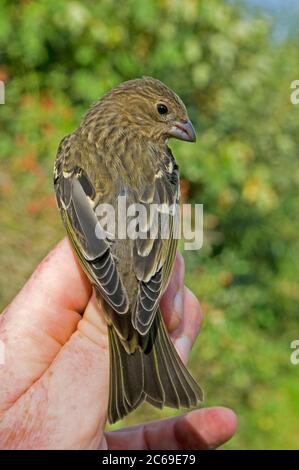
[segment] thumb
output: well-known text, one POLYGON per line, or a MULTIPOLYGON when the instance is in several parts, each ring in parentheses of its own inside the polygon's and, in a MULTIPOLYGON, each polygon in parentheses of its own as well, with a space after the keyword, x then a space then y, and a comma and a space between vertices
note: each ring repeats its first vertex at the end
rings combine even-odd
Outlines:
POLYGON ((16 407, 20 407, 23 423, 22 428, 26 430, 29 442, 25 442, 22 437, 22 448, 32 448, 69 449, 79 449, 98 448, 103 445, 103 430, 106 420, 109 391, 109 352, 107 332, 107 328, 104 317, 93 294, 79 323, 77 330, 60 350, 50 367, 43 375, 18 401, 7 413, 5 419, 9 419, 10 411, 16 416, 16 407), (38 442, 30 442, 38 433, 38 442), (36 402, 39 406, 37 413, 36 402))

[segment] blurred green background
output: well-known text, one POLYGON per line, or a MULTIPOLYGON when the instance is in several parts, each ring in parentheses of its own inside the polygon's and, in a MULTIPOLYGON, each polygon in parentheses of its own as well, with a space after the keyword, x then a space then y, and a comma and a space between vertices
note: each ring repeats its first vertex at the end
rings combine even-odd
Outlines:
MULTIPOLYGON (((52 169, 58 143, 63 136, 75 129, 90 103, 121 81, 143 75, 156 76, 174 89, 185 100, 198 132, 198 142, 194 145, 170 142, 181 168, 183 199, 204 204, 204 248, 197 252, 185 252, 187 283, 201 299, 206 317, 202 333, 192 353, 191 369, 205 389, 206 397, 205 405, 224 405, 232 407, 239 416, 238 433, 224 448, 299 448, 298 431, 299 407, 299 366, 290 365, 290 342, 299 336, 298 308, 299 296, 299 223, 298 108, 290 103, 290 83, 299 77, 299 58, 295 33, 276 38, 270 18, 257 11, 253 13, 243 6, 219 0, 151 0, 147 1, 129 0, 120 3, 116 0, 86 1, 4 1, 0 4, 0 79, 6 82, 6 104, 0 107, 0 266, 0 302, 3 307, 10 301, 44 255, 64 234, 53 196, 52 169)), ((174 413, 170 410, 159 411, 145 405, 127 419, 125 423, 134 423, 174 413)))

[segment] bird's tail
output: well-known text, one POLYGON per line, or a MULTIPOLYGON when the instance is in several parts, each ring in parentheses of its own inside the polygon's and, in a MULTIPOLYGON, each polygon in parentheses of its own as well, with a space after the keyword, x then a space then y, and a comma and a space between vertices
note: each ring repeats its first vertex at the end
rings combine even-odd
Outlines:
POLYGON ((108 418, 110 423, 114 423, 135 409, 141 402, 146 401, 159 408, 166 406, 177 408, 182 407, 189 408, 197 406, 203 400, 203 393, 182 362, 175 349, 169 337, 161 315, 158 310, 149 333, 147 344, 143 350, 138 349, 132 354, 127 353, 114 328, 109 327, 110 358, 111 363, 110 374, 110 393, 108 418))

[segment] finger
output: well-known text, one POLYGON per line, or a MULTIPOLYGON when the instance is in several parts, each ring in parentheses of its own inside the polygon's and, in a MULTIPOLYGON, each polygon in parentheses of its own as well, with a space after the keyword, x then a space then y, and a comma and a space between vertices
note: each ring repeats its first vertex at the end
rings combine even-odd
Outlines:
POLYGON ((35 381, 41 376, 63 345, 75 330, 81 317, 79 313, 85 308, 91 293, 90 284, 78 265, 68 241, 64 238, 41 263, 24 287, 2 315, 0 321, 0 340, 4 343, 5 353, 5 364, 0 367, 0 380, 2 384, 0 400, 0 409, 5 409, 9 406, 35 381))
POLYGON ((23 288, 8 307, 9 311, 14 307, 14 316, 18 314, 19 309, 28 309, 28 320, 36 319, 37 311, 45 307, 49 313, 58 309, 63 309, 75 311, 81 314, 85 309, 91 294, 91 287, 76 258, 70 245, 69 241, 65 238, 47 255, 34 272, 23 288))
POLYGON ((76 331, 61 349, 47 370, 17 402, 14 406, 5 413, 4 420, 9 422, 11 415, 18 416, 21 424, 20 429, 14 429, 14 442, 20 441, 22 448, 28 449, 33 445, 35 449, 80 449, 96 448, 101 445, 102 429, 105 425, 109 393, 109 351, 106 325, 102 313, 93 296, 90 301, 76 331), (37 436, 33 443, 32 436, 37 436))
POLYGON ((187 363, 189 354, 192 347, 198 335, 203 319, 203 314, 198 300, 191 290, 185 287, 184 302, 184 316, 179 328, 173 333, 172 337, 174 341, 175 346, 179 353, 184 363, 187 363))
POLYGON ((171 278, 167 288, 161 300, 160 305, 164 320, 169 331, 172 332, 177 329, 181 322, 183 317, 184 309, 184 260, 181 254, 178 251, 177 253, 171 278))
POLYGON ((199 450, 212 449, 220 446, 232 437, 236 430, 237 424, 237 420, 235 415, 232 410, 222 407, 216 407, 197 410, 178 417, 158 421, 113 432, 107 433, 107 441, 109 449, 121 449, 135 450, 139 449, 154 450, 180 450, 184 449, 195 450, 199 450))

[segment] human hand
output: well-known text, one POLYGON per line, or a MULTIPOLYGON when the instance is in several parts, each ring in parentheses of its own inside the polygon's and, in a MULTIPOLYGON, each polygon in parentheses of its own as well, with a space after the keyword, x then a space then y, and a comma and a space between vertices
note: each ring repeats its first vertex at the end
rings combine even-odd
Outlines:
MULTIPOLYGON (((109 388, 109 353, 106 322, 96 302, 89 282, 80 267, 67 239, 63 239, 49 254, 38 267, 24 287, 0 317, 0 338, 5 348, 5 364, 0 365, 1 394, 0 399, 0 448, 5 449, 107 449, 203 449, 214 448, 225 442, 235 433, 237 419, 231 410, 219 407, 196 410, 176 417, 105 433, 109 388)), ((202 315, 198 301, 188 289, 183 287, 184 268, 182 258, 178 254, 171 280, 161 302, 161 306, 165 321, 182 359, 186 362, 192 345, 198 333, 202 320, 202 315), (175 292, 180 292, 179 296, 174 304, 175 292)))

